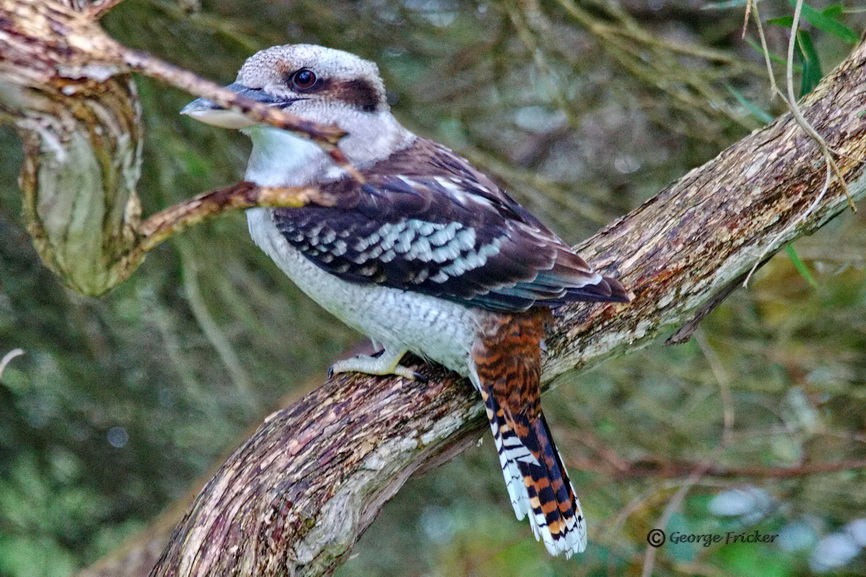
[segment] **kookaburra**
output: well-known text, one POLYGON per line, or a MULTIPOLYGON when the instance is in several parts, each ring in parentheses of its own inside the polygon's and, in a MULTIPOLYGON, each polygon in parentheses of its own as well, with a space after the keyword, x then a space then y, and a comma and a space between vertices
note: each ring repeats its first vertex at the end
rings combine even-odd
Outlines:
POLYGON ((528 517, 534 533, 553 555, 570 555, 585 550, 587 524, 540 407, 540 380, 544 330, 552 308, 572 301, 627 302, 628 296, 619 281, 599 275, 550 230, 465 159, 441 145, 411 133, 392 116, 377 66, 350 53, 312 45, 285 45, 264 50, 247 59, 230 89, 263 103, 286 110, 306 120, 335 125, 347 133, 338 146, 363 177, 363 184, 348 174, 309 138, 255 122, 202 98, 189 104, 181 112, 211 125, 242 130, 254 143, 244 178, 256 184, 273 187, 315 186, 334 199, 334 206, 247 210, 250 236, 303 291, 330 313, 383 347, 381 355, 338 361, 331 370, 413 378, 414 373, 399 364, 407 350, 467 377, 483 399, 512 504, 518 518, 528 517))

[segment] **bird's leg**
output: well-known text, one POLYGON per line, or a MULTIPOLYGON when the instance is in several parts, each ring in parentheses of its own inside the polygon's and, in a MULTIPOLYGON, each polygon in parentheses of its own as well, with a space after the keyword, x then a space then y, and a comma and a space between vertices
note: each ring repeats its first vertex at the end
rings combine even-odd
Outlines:
POLYGON ((329 368, 329 376, 339 373, 350 372, 358 372, 373 375, 397 375, 413 380, 422 380, 422 376, 406 367, 402 366, 399 362, 406 352, 406 349, 390 349, 386 348, 375 356, 361 355, 336 362, 329 368))

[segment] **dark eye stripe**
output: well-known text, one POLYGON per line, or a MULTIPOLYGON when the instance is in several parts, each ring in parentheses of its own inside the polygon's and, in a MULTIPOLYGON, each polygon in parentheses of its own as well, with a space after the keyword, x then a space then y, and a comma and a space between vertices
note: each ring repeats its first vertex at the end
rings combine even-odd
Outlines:
POLYGON ((366 112, 373 112, 378 108, 381 99, 375 88, 371 83, 364 79, 357 79, 333 84, 330 88, 333 98, 340 100, 357 108, 366 112))
POLYGON ((357 109, 367 112, 373 112, 377 110, 383 100, 374 85, 366 79, 359 79, 340 81, 334 79, 317 76, 315 72, 305 67, 289 74, 286 82, 289 88, 302 93, 318 93, 333 101, 341 101, 357 109))

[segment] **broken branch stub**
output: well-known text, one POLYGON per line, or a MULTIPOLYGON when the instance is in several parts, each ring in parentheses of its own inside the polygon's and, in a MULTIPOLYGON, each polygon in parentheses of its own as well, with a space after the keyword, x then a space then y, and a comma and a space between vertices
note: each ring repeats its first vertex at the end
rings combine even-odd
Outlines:
POLYGON ((111 58, 96 59, 91 50, 83 51, 77 46, 82 37, 90 36, 89 47, 97 50, 102 30, 69 7, 51 2, 16 2, 2 0, 4 18, 0 19, 0 114, 16 123, 26 152, 20 180, 24 195, 24 216, 35 245, 44 262, 72 288, 84 294, 101 294, 127 277, 130 263, 122 258, 134 235, 141 210, 135 190, 141 167, 141 117, 135 87, 129 75, 110 62, 111 58))

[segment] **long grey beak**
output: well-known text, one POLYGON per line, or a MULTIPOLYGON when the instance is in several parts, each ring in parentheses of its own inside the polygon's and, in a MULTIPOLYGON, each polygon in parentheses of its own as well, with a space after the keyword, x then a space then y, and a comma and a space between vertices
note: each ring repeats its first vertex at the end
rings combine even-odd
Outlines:
MULTIPOLYGON (((209 99, 199 98, 189 103, 181 110, 179 114, 187 115, 201 122, 214 126, 231 129, 240 129, 257 124, 236 110, 228 110, 221 107, 209 99)), ((239 83, 233 83, 225 87, 245 97, 272 106, 284 106, 286 103, 277 99, 260 89, 253 89, 239 83)))

